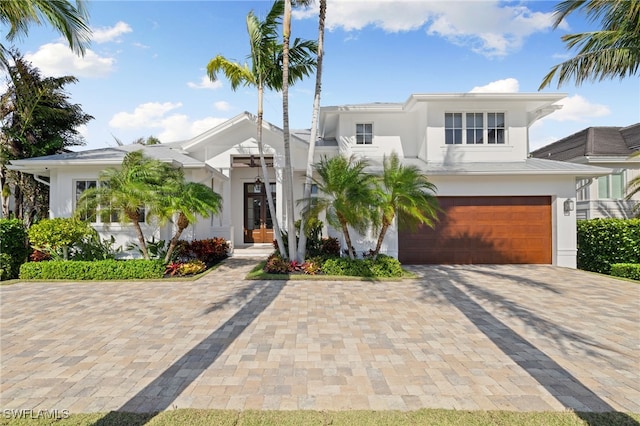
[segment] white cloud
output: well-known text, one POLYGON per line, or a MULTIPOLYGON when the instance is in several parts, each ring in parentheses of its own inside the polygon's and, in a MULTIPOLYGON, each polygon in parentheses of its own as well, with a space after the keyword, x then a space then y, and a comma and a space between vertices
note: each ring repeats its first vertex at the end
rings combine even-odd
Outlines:
POLYGON ((164 103, 154 102, 142 104, 135 108, 132 113, 126 112, 120 112, 114 115, 108 124, 112 127, 123 129, 140 129, 151 130, 162 142, 169 142, 186 139, 197 135, 227 120, 227 118, 208 117, 197 120, 191 120, 187 115, 178 113, 167 114, 181 107, 183 103, 176 103, 166 102, 164 103))
POLYGON ((187 83, 188 87, 195 89, 207 89, 214 90, 222 87, 222 82, 219 80, 211 81, 207 75, 202 76, 200 82, 196 83, 192 82, 187 83))
POLYGON ((473 93, 517 93, 519 90, 519 83, 517 79, 511 78, 499 80, 486 84, 488 85, 474 87, 470 92, 473 93))
MULTIPOLYGON (((356 31, 368 26, 373 26, 388 32, 412 31, 423 29, 430 35, 440 36, 457 45, 463 46, 485 56, 504 56, 520 48, 525 38, 534 33, 550 30, 553 20, 553 13, 535 12, 524 6, 514 5, 494 0, 454 1, 440 1, 406 0, 400 4, 394 0, 357 1, 337 0, 328 0, 326 26, 331 31, 339 28, 348 31, 356 31)), ((309 9, 294 11, 294 16, 299 19, 313 18, 317 17, 318 6, 309 9)), ((567 27, 563 22, 561 28, 567 27)))
POLYGON ((42 73, 48 76, 55 76, 72 75, 78 77, 102 77, 106 76, 112 72, 115 64, 115 58, 100 56, 92 50, 86 50, 85 55, 82 57, 75 55, 66 44, 58 43, 49 43, 41 46, 36 53, 25 53, 25 59, 40 69, 42 73))
POLYGON ((92 29, 92 40, 97 43, 114 42, 120 42, 120 36, 124 34, 129 33, 133 31, 131 27, 126 23, 122 21, 118 21, 113 27, 104 27, 96 28, 92 29))
POLYGON ((592 103, 580 95, 576 95, 565 98, 556 104, 562 105, 562 108, 545 118, 545 119, 563 122, 566 121, 587 122, 591 119, 606 116, 611 114, 611 111, 608 106, 600 104, 592 103))
POLYGON ((218 110, 223 111, 227 111, 231 109, 231 106, 228 102, 224 101, 219 101, 214 103, 214 107, 218 110))

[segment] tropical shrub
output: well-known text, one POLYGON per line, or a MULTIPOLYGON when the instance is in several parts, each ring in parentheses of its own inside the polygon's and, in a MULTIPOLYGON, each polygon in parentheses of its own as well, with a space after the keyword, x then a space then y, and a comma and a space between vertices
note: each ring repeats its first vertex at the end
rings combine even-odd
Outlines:
POLYGON ((18 219, 0 219, 0 268, 2 271, 0 274, 0 280, 15 278, 18 276, 20 265, 26 261, 30 251, 27 241, 27 232, 23 222, 18 219))
POLYGON ((341 247, 339 240, 336 238, 330 237, 328 238, 323 238, 321 242, 321 255, 329 257, 340 257, 341 247))
POLYGON ((290 263, 283 259, 280 255, 278 251, 269 256, 263 270, 267 273, 278 274, 285 274, 289 272, 290 263))
POLYGON ((640 219, 594 219, 577 221, 577 242, 578 246, 577 265, 579 269, 609 274, 611 269, 611 265, 617 263, 640 263, 640 219))
POLYGON ((43 252, 39 250, 33 250, 33 251, 29 256, 29 261, 34 262, 38 262, 51 260, 52 256, 48 253, 43 252))
POLYGON ((114 236, 110 236, 110 238, 101 240, 97 232, 83 238, 82 240, 75 244, 73 252, 70 256, 71 259, 77 261, 84 261, 115 259, 117 253, 122 252, 122 246, 115 248, 115 240, 114 236))
POLYGON ((611 275, 618 277, 627 278, 640 281, 640 264, 619 263, 611 265, 611 275))
POLYGON ((72 218, 54 218, 52 219, 44 219, 33 225, 28 231, 29 240, 34 249, 50 254, 54 257, 61 256, 65 259, 69 259, 69 249, 82 241, 86 238, 96 235, 96 231, 88 224, 78 219, 72 218))
POLYGON ((143 279, 158 279, 164 276, 165 266, 162 260, 150 260, 136 259, 123 261, 115 260, 87 261, 62 261, 32 262, 24 263, 20 269, 20 279, 35 279, 48 280, 52 279, 73 280, 120 280, 143 279))
POLYGON ((193 257, 206 263, 213 263, 226 258, 228 256, 229 244, 224 238, 215 237, 210 239, 200 240, 196 240, 186 243, 184 249, 185 253, 190 253, 193 257))
POLYGON ((206 269, 206 264, 200 260, 192 260, 182 264, 179 266, 178 271, 179 275, 192 275, 200 273, 206 269))
MULTIPOLYGON (((168 251, 168 243, 164 240, 155 240, 155 237, 152 236, 151 240, 147 240, 145 243, 145 249, 147 250, 147 254, 150 260, 157 259, 164 259, 164 258, 168 251)), ((127 245, 126 250, 130 251, 134 250, 144 257, 144 251, 138 242, 132 242, 127 245)))

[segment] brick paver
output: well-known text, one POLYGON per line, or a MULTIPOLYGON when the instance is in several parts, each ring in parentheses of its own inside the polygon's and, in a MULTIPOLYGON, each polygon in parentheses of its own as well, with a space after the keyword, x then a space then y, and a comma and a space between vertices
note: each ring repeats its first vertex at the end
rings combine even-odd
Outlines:
POLYGON ((547 266, 412 266, 420 278, 399 282, 245 281, 241 279, 255 263, 250 259, 230 259, 224 266, 196 282, 57 283, 22 283, 1 287, 0 409, 52 409, 86 412, 113 410, 146 411, 186 408, 345 410, 349 409, 404 410, 435 408, 532 411, 576 409, 590 411, 613 410, 640 412, 640 285, 583 272, 547 266))

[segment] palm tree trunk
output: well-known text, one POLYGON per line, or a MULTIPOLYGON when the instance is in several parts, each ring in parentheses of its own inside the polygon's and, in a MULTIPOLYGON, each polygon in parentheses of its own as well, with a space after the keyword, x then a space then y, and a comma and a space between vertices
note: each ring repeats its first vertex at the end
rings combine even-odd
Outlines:
MULTIPOLYGON (((318 35, 317 56, 316 77, 316 81, 312 116, 312 120, 307 161, 305 182, 303 199, 307 200, 308 206, 310 208, 311 200, 311 189, 314 157, 319 115, 322 75, 323 48, 324 40, 324 30, 326 11, 326 0, 320 0, 319 22, 318 35)), ((300 237, 297 254, 297 261, 303 262, 306 256, 306 246, 307 238, 304 229, 304 220, 301 220, 299 233, 300 237)))
POLYGON ((180 237, 183 231, 189 226, 189 221, 181 211, 179 214, 179 218, 177 222, 178 227, 174 235, 171 240, 166 254, 164 259, 164 263, 168 263, 176 247, 180 237))
POLYGON ((138 238, 139 242, 140 249, 143 255, 144 259, 150 260, 148 252, 144 235, 138 221, 139 214, 136 210, 135 212, 125 212, 127 216, 132 222, 135 231, 138 238))
POLYGON ((284 137, 285 165, 284 182, 288 237, 288 249, 293 258, 297 252, 296 245, 295 218, 293 194, 293 175, 289 128, 288 84, 289 76, 289 53, 291 18, 291 0, 285 0, 284 14, 283 19, 283 83, 282 87, 283 107, 283 129, 284 137))
POLYGON ((352 260, 355 259, 355 250, 352 250, 352 242, 351 240, 347 222, 342 216, 339 212, 338 215, 338 220, 341 225, 343 234, 345 238, 345 241, 347 245, 347 251, 349 255, 349 256, 352 260))
POLYGON ((263 97, 264 87, 260 81, 258 84, 258 103, 257 126, 257 139, 261 166, 265 182, 265 190, 267 197, 268 207, 271 215, 274 233, 280 254, 284 259, 288 258, 286 248, 283 243, 281 230, 277 219, 276 210, 270 187, 270 182, 265 158, 262 138, 263 108, 263 97))
POLYGON ((373 260, 375 261, 378 255, 383 241, 387 231, 390 226, 390 222, 389 221, 385 219, 383 222, 377 242, 373 255, 373 260))

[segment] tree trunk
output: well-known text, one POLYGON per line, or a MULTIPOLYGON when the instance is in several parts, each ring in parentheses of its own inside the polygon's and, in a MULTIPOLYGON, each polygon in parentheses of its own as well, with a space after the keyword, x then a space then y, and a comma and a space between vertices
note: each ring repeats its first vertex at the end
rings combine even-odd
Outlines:
MULTIPOLYGON (((323 46, 324 42, 324 25, 326 13, 326 0, 320 0, 319 24, 318 33, 316 80, 313 106, 311 130, 310 134, 309 143, 303 199, 307 200, 307 206, 310 207, 311 188, 312 184, 313 166, 317 133, 320 103, 322 76, 323 46)), ((304 262, 306 255, 306 246, 307 238, 304 229, 305 221, 301 219, 301 223, 299 231, 300 237, 297 254, 297 261, 304 262)))
POLYGON ((281 230, 277 219, 276 210, 271 191, 268 171, 264 154, 264 150, 262 138, 263 108, 263 96, 264 88, 262 82, 258 81, 258 104, 257 127, 257 140, 258 144, 260 161, 264 179, 265 189, 267 197, 268 207, 271 214, 275 239, 278 245, 278 250, 282 258, 288 258, 287 251, 283 243, 281 230))
POLYGON ((346 221, 339 212, 338 215, 338 220, 341 225, 343 234, 345 238, 345 241, 347 245, 347 251, 349 255, 349 256, 352 260, 355 259, 355 250, 352 250, 352 244, 349 231, 348 229, 348 225, 346 221))
POLYGON ((387 231, 390 226, 390 222, 385 219, 384 218, 383 222, 377 242, 373 255, 373 260, 375 261, 376 260, 380 250, 383 241, 387 231))
POLYGON ((139 217, 139 213, 137 210, 133 212, 124 212, 132 223, 135 231, 139 241, 140 249, 142 252, 144 259, 150 260, 148 252, 144 235, 138 221, 139 217))
POLYGON ((177 222, 177 229, 174 235, 171 240, 166 254, 164 260, 165 264, 168 263, 176 247, 180 237, 182 233, 188 226, 190 222, 186 218, 183 213, 179 213, 179 218, 177 222))
POLYGON ((282 88, 283 106, 283 124, 284 142, 285 158, 284 187, 287 223, 288 239, 288 250, 291 255, 291 260, 294 260, 297 252, 296 245, 295 218, 293 194, 293 174, 291 156, 291 152, 289 128, 288 84, 289 74, 289 53, 291 18, 291 0, 285 0, 283 23, 283 84, 282 88))
POLYGON ((0 217, 9 218, 10 213, 9 210, 9 203, 11 192, 5 167, 1 165, 0 170, 0 197, 1 213, 0 217))

